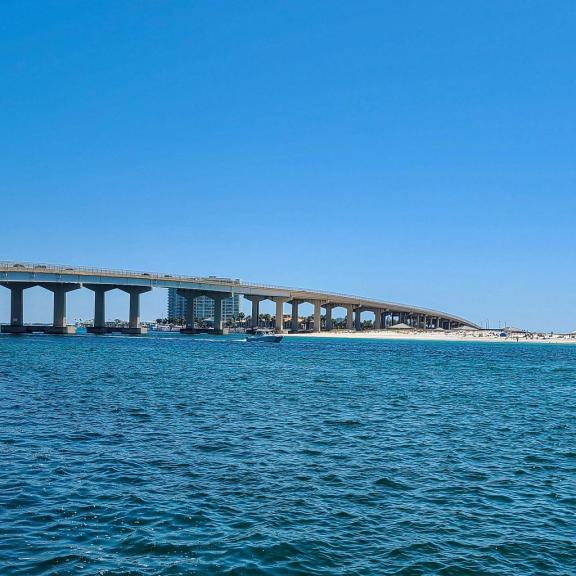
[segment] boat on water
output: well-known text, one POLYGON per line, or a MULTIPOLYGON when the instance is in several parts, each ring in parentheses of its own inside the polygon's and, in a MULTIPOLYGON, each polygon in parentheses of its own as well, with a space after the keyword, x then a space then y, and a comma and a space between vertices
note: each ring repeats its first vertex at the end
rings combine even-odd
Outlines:
POLYGON ((281 341, 283 337, 282 335, 274 333, 273 331, 267 330, 257 329, 253 333, 246 336, 246 341, 249 342, 277 343, 281 341))

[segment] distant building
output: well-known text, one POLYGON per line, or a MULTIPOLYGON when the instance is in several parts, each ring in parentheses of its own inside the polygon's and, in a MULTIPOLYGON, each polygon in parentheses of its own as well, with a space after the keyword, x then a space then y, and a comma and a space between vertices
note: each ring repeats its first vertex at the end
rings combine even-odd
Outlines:
MULTIPOLYGON (((184 297, 177 295, 177 288, 168 288, 168 318, 185 318, 187 311, 187 301, 184 297)), ((212 299, 205 296, 202 296, 195 299, 196 308, 195 315, 196 320, 204 320, 213 319, 214 315, 214 303, 212 299)), ((238 316, 240 309, 239 295, 237 294, 222 301, 223 318, 224 322, 231 318, 235 318, 238 316)))

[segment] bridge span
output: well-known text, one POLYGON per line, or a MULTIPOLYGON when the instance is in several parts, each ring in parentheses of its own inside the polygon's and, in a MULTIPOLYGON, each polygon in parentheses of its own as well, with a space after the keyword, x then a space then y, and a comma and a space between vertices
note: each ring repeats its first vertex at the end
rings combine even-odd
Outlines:
POLYGON ((344 308, 346 312, 346 329, 362 330, 362 312, 374 312, 374 330, 384 329, 399 323, 405 323, 421 329, 451 329, 463 326, 479 328, 476 324, 458 316, 425 308, 343 294, 249 283, 227 278, 186 276, 117 270, 110 270, 71 266, 8 262, 0 262, 0 285, 11 291, 10 323, 1 327, 1 331, 7 333, 22 333, 40 331, 56 334, 74 333, 74 327, 66 325, 66 297, 68 292, 82 288, 94 291, 94 324, 88 331, 99 334, 117 330, 130 334, 143 334, 146 330, 140 323, 140 296, 155 288, 175 288, 187 301, 188 315, 183 333, 198 333, 194 316, 194 300, 203 295, 214 300, 214 333, 222 335, 226 330, 223 324, 222 301, 236 294, 241 295, 252 303, 251 326, 257 326, 260 303, 265 300, 274 301, 276 309, 276 318, 283 318, 276 328, 277 332, 299 331, 298 308, 303 302, 314 306, 314 331, 333 330, 332 316, 334 308, 344 308), (40 286, 54 293, 53 324, 42 327, 24 325, 24 291, 35 286, 40 286), (130 297, 128 327, 119 329, 107 326, 105 320, 106 293, 114 288, 128 293, 130 297), (284 307, 287 303, 291 306, 291 319, 287 327, 284 322, 284 307), (325 323, 321 326, 322 308, 325 312, 325 323))

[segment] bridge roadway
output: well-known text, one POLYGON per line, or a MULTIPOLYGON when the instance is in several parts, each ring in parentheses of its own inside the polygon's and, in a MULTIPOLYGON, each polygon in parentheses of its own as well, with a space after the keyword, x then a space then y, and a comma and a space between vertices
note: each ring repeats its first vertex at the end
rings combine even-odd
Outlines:
MULTIPOLYGON (((66 296, 68 292, 81 288, 91 289, 95 294, 94 325, 89 331, 95 333, 104 333, 117 330, 130 334, 143 334, 146 329, 140 325, 140 295, 155 288, 177 288, 178 294, 187 299, 189 312, 183 333, 195 333, 199 331, 194 322, 194 299, 200 296, 208 296, 214 300, 214 333, 221 334, 225 332, 222 311, 222 300, 237 294, 251 301, 252 308, 251 319, 253 327, 257 325, 259 314, 259 304, 264 300, 270 300, 276 303, 276 318, 283 317, 285 304, 291 304, 290 331, 296 332, 301 328, 298 319, 298 306, 303 303, 311 303, 314 308, 314 331, 321 331, 321 310, 325 310, 324 330, 331 330, 333 326, 332 313, 334 308, 340 307, 346 309, 346 329, 362 330, 361 318, 362 312, 373 312, 375 316, 374 328, 378 330, 401 322, 423 329, 450 329, 462 326, 479 327, 473 323, 460 317, 435 310, 360 297, 334 293, 247 283, 232 279, 213 277, 188 277, 165 274, 26 263, 0 262, 0 285, 11 290, 11 305, 10 324, 1 326, 2 332, 17 333, 40 331, 56 334, 67 334, 76 331, 66 323, 66 296), (53 324, 49 326, 28 326, 24 324, 24 290, 34 286, 40 286, 54 293, 54 311, 53 324), (105 294, 112 289, 119 289, 128 293, 130 297, 129 322, 126 328, 118 329, 105 326, 105 294)), ((283 321, 276 331, 285 332, 285 326, 283 321)))

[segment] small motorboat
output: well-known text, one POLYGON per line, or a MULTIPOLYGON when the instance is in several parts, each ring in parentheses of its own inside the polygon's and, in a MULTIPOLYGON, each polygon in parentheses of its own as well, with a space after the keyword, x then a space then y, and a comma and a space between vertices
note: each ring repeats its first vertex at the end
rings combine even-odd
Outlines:
POLYGON ((277 343, 282 340, 283 336, 275 333, 269 330, 258 329, 254 331, 251 335, 247 335, 246 340, 248 342, 258 342, 277 343))

